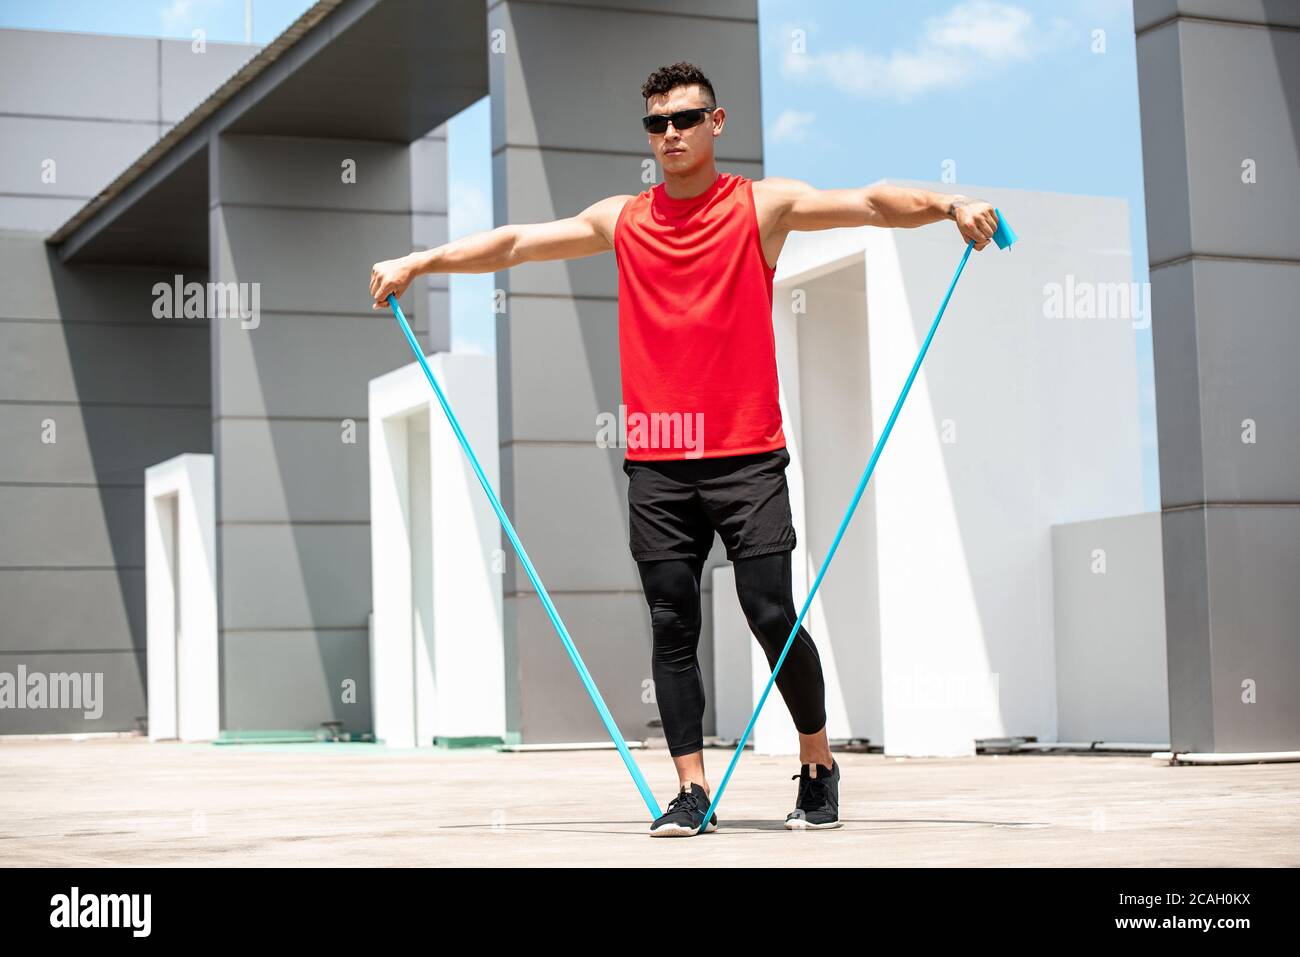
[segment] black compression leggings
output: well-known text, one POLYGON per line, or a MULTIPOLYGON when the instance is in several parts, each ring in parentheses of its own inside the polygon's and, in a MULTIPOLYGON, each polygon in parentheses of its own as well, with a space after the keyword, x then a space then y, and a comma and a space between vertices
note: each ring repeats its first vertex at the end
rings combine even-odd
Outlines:
MULTIPOLYGON (((652 672, 657 703, 670 752, 675 757, 702 750, 705 691, 697 656, 701 624, 700 580, 703 560, 674 558, 637 562, 651 618, 653 639, 652 672)), ((791 550, 734 560, 737 594, 749 627, 762 646, 771 667, 776 663, 797 617, 791 589, 791 550)), ((824 677, 816 648, 802 624, 775 682, 799 732, 811 735, 826 725, 824 677)))

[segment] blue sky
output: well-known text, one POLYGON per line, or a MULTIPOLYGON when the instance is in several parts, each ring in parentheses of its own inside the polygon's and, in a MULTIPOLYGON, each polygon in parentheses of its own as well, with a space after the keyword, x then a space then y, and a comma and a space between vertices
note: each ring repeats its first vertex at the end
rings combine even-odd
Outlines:
MULTIPOLYGON (((967 184, 1119 197, 1129 201, 1135 283, 1148 281, 1140 135, 1131 0, 759 0, 762 100, 766 172, 826 187, 861 185, 883 178, 939 181, 945 159, 956 162, 955 192, 967 184), (1100 30, 1106 51, 1096 52, 1100 30)), ((0 26, 187 38, 200 27, 211 42, 245 40, 244 0, 0 0, 0 26)), ((450 121, 450 227, 452 238, 492 227, 489 110, 485 99, 450 121)), ((492 352, 491 276, 452 276, 452 316, 455 348, 492 352)), ((1139 415, 1143 432, 1144 508, 1159 508, 1150 330, 1138 331, 1139 415)), ((311 4, 305 0, 254 0, 253 41, 267 43, 311 4)))
MULTIPOLYGON (((62 30, 153 37, 191 38, 193 29, 203 29, 208 40, 223 42, 243 42, 245 38, 245 0, 0 0, 0 27, 62 30)), ((253 42, 263 44, 273 39, 312 4, 309 0, 256 0, 253 4, 253 42)))
MULTIPOLYGON (((768 174, 795 177, 824 188, 864 184, 883 178, 940 181, 944 159, 955 160, 957 179, 953 191, 979 193, 967 184, 1125 198, 1129 204, 1134 282, 1148 282, 1145 211, 1134 35, 1130 0, 912 0, 759 0, 765 169, 768 174), (804 53, 791 52, 796 30, 803 30, 804 53), (1105 53, 1096 53, 1096 31, 1103 31, 1105 53)), ((1139 415, 1143 439, 1143 508, 1159 509, 1154 390, 1150 329, 1137 331, 1139 415)))

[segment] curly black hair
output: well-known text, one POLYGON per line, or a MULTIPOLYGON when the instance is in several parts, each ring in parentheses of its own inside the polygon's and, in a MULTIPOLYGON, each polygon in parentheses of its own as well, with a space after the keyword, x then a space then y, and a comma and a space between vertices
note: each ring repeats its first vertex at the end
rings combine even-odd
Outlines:
POLYGON ((643 98, 647 100, 652 96, 666 93, 679 86, 698 84, 707 93, 709 106, 716 106, 716 99, 713 87, 710 81, 698 67, 688 62, 679 62, 658 68, 650 75, 642 86, 641 91, 643 98))

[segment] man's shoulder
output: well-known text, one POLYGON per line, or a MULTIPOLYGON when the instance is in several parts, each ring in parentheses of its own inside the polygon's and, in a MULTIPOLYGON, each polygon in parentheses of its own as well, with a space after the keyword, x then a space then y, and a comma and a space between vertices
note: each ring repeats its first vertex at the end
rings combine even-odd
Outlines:
POLYGON ((646 201, 651 195, 652 191, 648 190, 638 194, 621 194, 610 196, 598 202, 595 208, 600 209, 605 215, 612 215, 616 220, 627 209, 635 203, 646 201))
POLYGON ((767 224, 779 220, 799 197, 813 191, 813 187, 803 181, 782 177, 768 177, 753 181, 753 192, 755 209, 762 223, 767 224))
POLYGON ((804 181, 783 177, 766 177, 752 182, 756 194, 761 193, 766 196, 779 197, 793 196, 808 192, 812 187, 804 181))
POLYGON ((646 194, 637 195, 629 194, 620 194, 607 197, 592 204, 585 213, 593 219, 607 236, 612 240, 625 210, 633 203, 646 194))
POLYGON ((647 195, 645 192, 640 194, 621 194, 609 196, 604 199, 597 202, 595 207, 604 210, 611 210, 616 213, 621 211, 630 202, 647 195))

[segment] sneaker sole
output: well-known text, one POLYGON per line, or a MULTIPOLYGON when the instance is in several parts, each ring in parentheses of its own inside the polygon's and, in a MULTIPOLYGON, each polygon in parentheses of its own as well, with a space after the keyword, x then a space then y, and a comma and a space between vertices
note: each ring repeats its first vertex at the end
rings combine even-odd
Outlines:
POLYGON ((800 819, 785 820, 785 829, 790 830, 833 829, 841 827, 843 823, 837 820, 832 822, 819 824, 800 819))
MULTIPOLYGON (((699 831, 697 828, 688 828, 675 824, 670 824, 650 831, 650 836, 655 837, 685 837, 698 835, 699 831)), ((717 830, 717 825, 711 822, 705 829, 704 833, 710 833, 717 830)))

